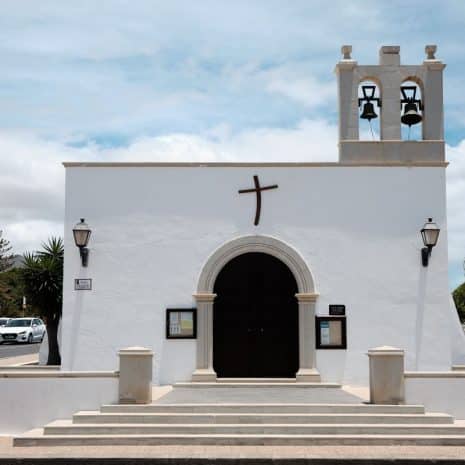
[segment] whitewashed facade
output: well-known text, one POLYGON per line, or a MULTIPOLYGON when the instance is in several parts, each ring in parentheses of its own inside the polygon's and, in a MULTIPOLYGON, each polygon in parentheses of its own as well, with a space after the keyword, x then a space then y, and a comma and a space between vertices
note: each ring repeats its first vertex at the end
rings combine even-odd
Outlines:
MULTIPOLYGON (((193 379, 215 379, 212 364, 214 345, 211 316, 215 300, 206 282, 212 284, 224 257, 233 256, 239 244, 247 244, 243 250, 273 253, 291 268, 299 288, 299 382, 319 375, 323 381, 337 381, 349 384, 367 384, 368 376, 367 350, 384 344, 406 349, 406 370, 443 371, 465 360, 465 343, 456 312, 451 304, 448 283, 446 188, 442 112, 442 65, 431 52, 421 66, 400 66, 398 47, 382 48, 379 65, 363 68, 351 59, 349 48, 337 66, 340 109, 340 161, 336 163, 267 163, 255 164, 175 163, 66 163, 65 269, 62 338, 62 369, 67 370, 116 370, 116 352, 123 347, 144 346, 154 350, 154 382, 164 384, 193 379), (421 84, 425 104, 422 141, 400 141, 399 85, 412 75, 421 84), (380 142, 358 141, 358 83, 366 77, 378 79, 382 101, 380 142), (314 316, 328 314, 329 304, 345 304, 347 324, 347 349, 316 349, 314 316), (198 308, 198 339, 172 340, 165 337, 166 308, 198 308), (423 245, 419 230, 430 216, 441 229, 438 244, 433 249, 428 268, 422 266, 420 252, 423 245), (92 229, 88 267, 82 267, 78 249, 73 243, 72 228, 83 217, 92 229), (254 225, 256 194, 239 195, 238 190, 253 187, 253 177, 258 175, 261 185, 277 184, 279 188, 262 192, 262 207, 259 225, 254 225), (92 291, 74 291, 75 278, 92 278, 92 291)), ((283 160, 293 155, 283 152, 283 160)))

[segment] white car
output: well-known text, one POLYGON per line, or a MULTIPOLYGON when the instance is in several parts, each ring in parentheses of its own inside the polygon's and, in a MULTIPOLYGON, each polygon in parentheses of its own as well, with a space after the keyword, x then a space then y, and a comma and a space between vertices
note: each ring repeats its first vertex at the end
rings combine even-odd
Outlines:
POLYGON ((42 341, 46 330, 44 323, 39 318, 13 318, 8 321, 4 327, 0 327, 0 343, 9 342, 17 342, 30 343, 42 341))
POLYGON ((5 326, 10 319, 11 318, 5 317, 0 317, 0 327, 1 327, 5 326))

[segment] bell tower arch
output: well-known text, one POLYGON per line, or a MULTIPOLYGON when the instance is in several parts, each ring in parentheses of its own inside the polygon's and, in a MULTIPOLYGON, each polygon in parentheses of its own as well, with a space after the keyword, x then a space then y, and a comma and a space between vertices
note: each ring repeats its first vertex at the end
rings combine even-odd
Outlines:
POLYGON ((389 162, 398 163, 431 163, 444 162, 443 82, 443 70, 446 66, 435 57, 436 45, 425 46, 426 58, 421 65, 402 65, 400 61, 400 46, 382 46, 379 53, 379 65, 360 65, 352 57, 352 46, 346 45, 341 48, 343 56, 336 66, 338 85, 339 115, 339 161, 346 163, 356 162, 383 163, 389 162), (359 135, 360 105, 363 101, 359 96, 359 83, 369 78, 378 83, 382 92, 378 107, 380 122, 380 141, 361 141, 359 135), (402 141, 401 123, 415 122, 419 118, 401 119, 400 111, 402 107, 401 90, 403 83, 408 80, 420 83, 421 99, 414 103, 423 126, 421 141, 402 141))

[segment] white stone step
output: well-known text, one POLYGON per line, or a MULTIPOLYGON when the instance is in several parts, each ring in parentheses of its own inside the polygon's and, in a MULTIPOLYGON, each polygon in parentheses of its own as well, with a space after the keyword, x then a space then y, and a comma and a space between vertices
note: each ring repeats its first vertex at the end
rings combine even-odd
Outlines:
POLYGON ((240 382, 204 383, 179 383, 173 386, 172 390, 167 393, 158 400, 158 404, 193 403, 292 403, 357 404, 363 402, 361 398, 342 389, 339 384, 335 383, 245 383, 240 382))
POLYGON ((117 413, 101 413, 97 411, 84 411, 76 413, 73 417, 73 423, 78 424, 100 423, 163 424, 272 424, 314 424, 318 423, 323 424, 387 424, 453 424, 453 419, 450 415, 437 413, 421 414, 343 414, 335 413, 319 414, 305 413, 301 414, 277 413, 221 413, 217 414, 207 413, 127 413, 123 414, 117 413))
POLYGON ((287 388, 303 389, 316 388, 320 389, 325 388, 341 388, 341 385, 337 383, 325 383, 321 382, 315 383, 293 382, 287 379, 284 382, 279 379, 273 378, 266 379, 262 378, 255 380, 251 378, 245 378, 243 379, 235 378, 228 381, 223 380, 219 382, 179 382, 174 384, 173 388, 203 389, 208 388, 224 389, 231 388, 254 388, 259 387, 260 389, 269 388, 287 388))
POLYGON ((280 403, 261 403, 257 404, 241 403, 217 403, 213 404, 209 403, 184 403, 182 404, 159 404, 137 405, 103 405, 101 408, 101 413, 213 413, 387 413, 424 414, 425 412, 423 405, 383 405, 361 404, 330 404, 288 403, 284 404, 280 403))
POLYGON ((452 368, 453 371, 465 371, 465 365, 453 365, 452 368))
MULTIPOLYGON (((296 378, 217 378, 216 383, 225 383, 229 384, 233 383, 262 384, 283 384, 296 383, 296 378)), ((199 384, 196 381, 195 384, 199 384)))
POLYGON ((21 436, 15 437, 13 441, 14 446, 88 446, 111 445, 200 445, 300 445, 304 446, 321 445, 424 445, 465 446, 465 436, 457 435, 359 435, 231 435, 171 435, 167 434, 161 435, 71 435, 67 436, 51 435, 42 435, 42 430, 34 430, 21 436))
POLYGON ((177 435, 216 435, 220 434, 233 435, 255 435, 259 434, 272 435, 377 435, 450 435, 465 435, 465 426, 457 426, 453 424, 440 425, 396 424, 333 424, 329 425, 313 424, 191 424, 160 424, 156 425, 150 424, 74 424, 69 420, 58 420, 51 423, 44 428, 44 435, 158 435, 162 434, 177 435))

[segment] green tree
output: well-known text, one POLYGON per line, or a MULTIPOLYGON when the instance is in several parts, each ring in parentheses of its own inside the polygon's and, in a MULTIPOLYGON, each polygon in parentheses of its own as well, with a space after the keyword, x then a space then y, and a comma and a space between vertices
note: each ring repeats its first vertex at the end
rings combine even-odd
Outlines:
POLYGON ((465 323, 465 283, 463 283, 454 290, 452 294, 459 316, 459 317, 463 324, 464 321, 465 323))
POLYGON ((21 271, 25 294, 29 303, 36 309, 39 314, 46 322, 47 328, 49 351, 47 365, 60 365, 61 361, 57 337, 58 330, 58 326, 62 313, 63 266, 63 259, 64 251, 62 239, 51 237, 47 243, 42 244, 42 250, 32 253, 24 253, 24 266, 21 271))
POLYGON ((22 300, 24 293, 23 285, 21 277, 21 272, 17 267, 7 271, 0 272, 0 316, 15 317, 24 316, 22 308, 22 300))
POLYGON ((13 264, 14 254, 11 254, 12 247, 7 239, 3 238, 3 231, 0 230, 0 272, 3 272, 9 269, 13 264))

